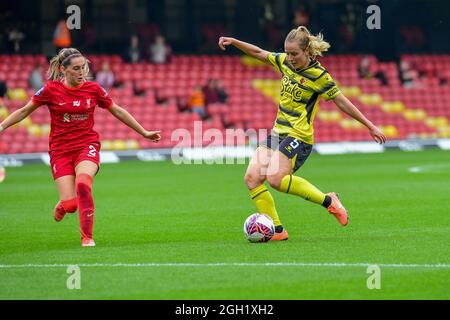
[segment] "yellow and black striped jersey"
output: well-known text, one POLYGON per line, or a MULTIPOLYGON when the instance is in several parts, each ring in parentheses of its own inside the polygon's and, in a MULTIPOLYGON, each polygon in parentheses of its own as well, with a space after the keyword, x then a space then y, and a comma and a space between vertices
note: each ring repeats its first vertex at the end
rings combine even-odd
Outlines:
POLYGON ((327 100, 335 98, 341 92, 329 73, 318 61, 312 60, 306 68, 296 70, 287 62, 287 53, 270 53, 268 59, 273 66, 283 74, 281 82, 281 91, 277 117, 274 126, 272 130, 279 135, 287 134, 306 143, 310 144, 314 144, 314 136, 313 121, 318 108, 318 103, 321 97, 327 100))

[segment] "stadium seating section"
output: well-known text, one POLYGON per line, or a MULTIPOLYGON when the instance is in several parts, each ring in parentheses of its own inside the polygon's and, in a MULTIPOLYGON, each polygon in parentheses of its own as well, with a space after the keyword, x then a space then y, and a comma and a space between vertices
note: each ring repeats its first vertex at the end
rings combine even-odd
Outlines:
MULTIPOLYGON (((230 97, 226 104, 213 104, 208 107, 211 118, 201 124, 203 132, 212 127, 224 132, 227 128, 258 129, 271 129, 276 114, 280 75, 272 67, 260 64, 247 57, 227 56, 174 56, 169 65, 153 65, 148 63, 130 64, 124 62, 120 56, 112 55, 88 56, 93 67, 98 68, 103 61, 108 61, 117 79, 123 85, 108 90, 115 102, 130 111, 146 128, 162 130, 163 140, 158 144, 147 141, 103 110, 97 110, 95 115, 96 127, 102 138, 103 149, 168 148, 178 144, 188 131, 196 145, 209 145, 212 140, 194 132, 194 122, 199 119, 197 114, 178 112, 176 99, 188 96, 196 84, 204 85, 209 78, 220 78, 230 97), (157 103, 156 92, 159 99, 164 97, 165 103, 157 103), (136 96, 136 89, 145 93, 136 96), (185 129, 177 133, 175 129, 185 129)), ((375 62, 385 73, 389 81, 389 86, 382 86, 378 79, 359 79, 357 69, 361 56, 357 55, 326 56, 320 60, 328 69, 346 95, 375 123, 383 128, 389 139, 428 138, 450 137, 449 121, 450 117, 450 55, 402 56, 407 60, 421 67, 424 75, 419 88, 404 88, 399 80, 397 66, 392 62, 387 63, 375 62)), ((37 62, 48 65, 44 56, 0 55, 0 79, 6 80, 11 98, 5 99, 0 109, 0 119, 4 119, 11 112, 24 105, 34 93, 26 81, 37 62)), ((4 132, 0 139, 0 153, 21 153, 42 152, 47 150, 49 127, 48 109, 44 107, 35 111, 28 119, 4 132)), ((371 140, 365 129, 338 110, 332 102, 322 100, 315 122, 315 142, 349 141, 371 140)), ((190 141, 184 140, 184 145, 190 145, 190 141)), ((222 144, 222 140, 211 143, 222 144)))

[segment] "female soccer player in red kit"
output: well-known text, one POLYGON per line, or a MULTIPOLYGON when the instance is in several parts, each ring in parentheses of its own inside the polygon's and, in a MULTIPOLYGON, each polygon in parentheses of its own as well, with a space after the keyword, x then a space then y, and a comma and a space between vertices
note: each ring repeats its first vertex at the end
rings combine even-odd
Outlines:
POLYGON ((49 140, 49 150, 51 169, 60 197, 53 214, 56 221, 61 221, 67 212, 72 213, 78 209, 81 229, 82 246, 96 246, 92 235, 94 218, 94 201, 92 195, 92 188, 93 178, 99 170, 100 158, 100 141, 98 133, 93 130, 94 122, 94 111, 96 106, 108 110, 112 115, 144 137, 155 142, 161 140, 160 131, 148 131, 141 126, 131 114, 113 102, 106 91, 97 83, 85 80, 89 70, 87 59, 77 49, 71 48, 64 48, 50 61, 49 74, 49 80, 33 97, 25 106, 17 110, 7 117, 0 125, 0 132, 21 121, 42 105, 47 105, 50 111, 51 121, 51 130, 49 140))

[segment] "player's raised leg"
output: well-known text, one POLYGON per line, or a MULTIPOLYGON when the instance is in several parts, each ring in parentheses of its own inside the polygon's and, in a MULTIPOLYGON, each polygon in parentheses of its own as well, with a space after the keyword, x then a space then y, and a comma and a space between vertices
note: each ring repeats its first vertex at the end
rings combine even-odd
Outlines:
POLYGON ((273 188, 279 191, 299 196, 309 201, 316 203, 321 204, 325 201, 326 195, 305 179, 293 175, 293 160, 288 158, 288 157, 279 151, 275 151, 272 157, 268 170, 267 180, 273 188))
POLYGON ((72 213, 76 211, 78 207, 78 202, 75 189, 75 176, 71 175, 66 175, 56 179, 55 181, 57 188, 59 194, 60 200, 55 206, 53 214, 54 218, 57 222, 61 221, 64 217, 66 213, 72 213))
POLYGON ((306 161, 311 151, 312 147, 288 136, 280 145, 279 150, 275 151, 272 157, 268 168, 267 179, 271 186, 277 190, 283 192, 301 197, 306 200, 319 204, 326 208, 329 212, 335 216, 341 225, 345 226, 348 222, 348 215, 346 210, 335 193, 326 194, 322 192, 316 187, 305 179, 292 174, 306 161))
POLYGON ((266 173, 267 167, 270 162, 270 159, 273 152, 272 150, 262 146, 260 146, 255 151, 251 159, 244 178, 246 184, 249 190, 251 199, 254 202, 258 212, 268 214, 272 219, 276 228, 282 226, 276 209, 274 200, 264 183, 266 179, 266 173))
POLYGON ((81 162, 75 167, 76 175, 75 182, 79 205, 79 212, 80 226, 82 238, 82 246, 95 246, 92 233, 93 233, 94 215, 94 202, 92 194, 92 190, 93 178, 98 170, 98 165, 91 161, 86 160, 81 162))

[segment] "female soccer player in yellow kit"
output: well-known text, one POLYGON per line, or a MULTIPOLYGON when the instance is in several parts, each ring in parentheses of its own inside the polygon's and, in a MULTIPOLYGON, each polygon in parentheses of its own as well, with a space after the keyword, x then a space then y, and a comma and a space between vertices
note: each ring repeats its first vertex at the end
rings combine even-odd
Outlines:
POLYGON ((313 122, 317 109, 318 103, 321 97, 334 102, 339 109, 367 127, 371 136, 376 142, 381 144, 386 141, 385 135, 356 108, 340 91, 330 75, 315 58, 322 55, 330 46, 323 38, 322 34, 312 35, 306 27, 301 26, 290 31, 285 40, 285 53, 271 53, 251 44, 229 37, 220 37, 218 45, 223 51, 227 45, 232 45, 249 55, 273 66, 282 73, 281 88, 281 93, 276 121, 270 136, 258 146, 250 162, 245 175, 245 182, 249 190, 251 198, 254 202, 259 212, 267 214, 272 217, 275 225, 276 232, 272 240, 288 240, 288 233, 282 226, 276 210, 274 200, 264 183, 266 179, 272 187, 278 191, 298 196, 323 206, 336 217, 340 224, 344 226, 348 225, 348 212, 340 201, 338 195, 333 192, 325 194, 303 178, 293 175, 303 164, 311 153, 313 144, 313 122))

